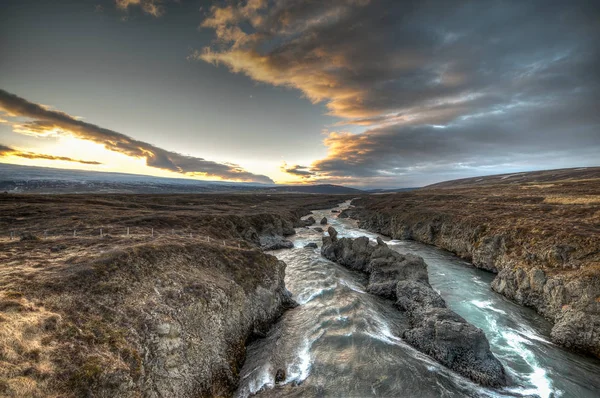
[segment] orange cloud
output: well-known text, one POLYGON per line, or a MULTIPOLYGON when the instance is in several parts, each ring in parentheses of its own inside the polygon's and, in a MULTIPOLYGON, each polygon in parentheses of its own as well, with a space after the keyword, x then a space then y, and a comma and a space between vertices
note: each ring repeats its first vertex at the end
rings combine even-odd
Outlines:
POLYGON ((312 179, 317 175, 313 172, 311 172, 309 166, 293 165, 289 165, 284 161, 280 168, 282 172, 304 179, 312 179))
POLYGON ((71 157, 57 156, 22 151, 5 146, 0 143, 0 157, 8 157, 13 156, 30 159, 58 160, 61 161, 74 162, 83 164, 94 165, 99 165, 103 163, 95 161, 91 161, 69 158, 71 157))

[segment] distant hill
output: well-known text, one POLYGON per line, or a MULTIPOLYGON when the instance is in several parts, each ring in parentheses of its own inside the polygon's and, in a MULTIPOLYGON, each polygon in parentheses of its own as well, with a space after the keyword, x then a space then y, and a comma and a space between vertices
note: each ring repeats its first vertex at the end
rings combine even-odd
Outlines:
POLYGON ((446 181, 434 184, 421 188, 422 190, 431 189, 449 189, 491 186, 508 186, 529 184, 530 185, 538 184, 543 185, 555 182, 580 181, 600 180, 600 167, 583 167, 579 168, 574 168, 538 171, 513 173, 478 177, 468 178, 446 181))
POLYGON ((231 193, 242 192, 265 193, 300 193, 331 194, 359 194, 364 192, 356 189, 335 185, 324 184, 318 185, 281 185, 239 182, 207 181, 179 178, 167 178, 133 174, 62 169, 16 165, 0 163, 0 192, 19 193, 42 193, 47 194, 70 193, 206 193, 231 193))
POLYGON ((401 188, 381 189, 372 189, 366 190, 366 192, 376 194, 390 193, 403 192, 411 191, 419 188, 415 187, 409 187, 407 188, 401 188))

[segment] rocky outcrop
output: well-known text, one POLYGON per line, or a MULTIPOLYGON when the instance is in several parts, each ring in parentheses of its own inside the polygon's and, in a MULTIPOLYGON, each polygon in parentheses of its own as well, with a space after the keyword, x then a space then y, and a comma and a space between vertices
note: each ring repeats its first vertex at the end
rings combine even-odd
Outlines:
POLYGON ((53 311, 53 327, 40 325, 45 343, 40 348, 40 355, 46 358, 46 376, 56 380, 57 396, 175 397, 230 396, 237 386, 239 370, 244 360, 246 342, 256 336, 263 336, 286 308, 292 307, 294 303, 284 285, 285 263, 257 249, 239 249, 201 241, 183 244, 157 240, 149 244, 143 244, 106 253, 92 259, 83 259, 64 268, 54 268, 52 272, 42 273, 21 285, 21 291, 35 303, 43 300, 46 311, 53 311))
POLYGON ((294 243, 280 236, 274 235, 264 235, 260 237, 260 245, 261 249, 266 250, 270 250, 285 249, 294 248, 294 243))
POLYGON ((321 225, 326 225, 328 222, 327 218, 325 217, 323 217, 320 222, 321 225))
POLYGON ((448 308, 442 298, 429 284, 426 264, 421 257, 399 253, 389 248, 382 239, 377 238, 377 245, 371 245, 367 237, 360 237, 355 239, 339 238, 336 230, 330 226, 328 230, 328 236, 323 237, 321 252, 323 256, 344 266, 367 273, 369 277, 367 291, 372 294, 395 300, 397 308, 408 313, 410 327, 400 334, 411 345, 430 356, 449 368, 483 385, 497 387, 506 385, 506 378, 504 368, 491 352, 488 341, 482 330, 472 325, 448 308))
POLYGON ((550 243, 552 238, 545 234, 543 239, 522 233, 519 229, 500 229, 489 225, 494 220, 481 221, 434 211, 410 211, 399 213, 370 209, 370 202, 364 200, 355 202, 358 206, 344 210, 339 216, 351 217, 359 220, 359 227, 398 239, 411 239, 436 246, 452 252, 469 261, 475 266, 498 274, 491 285, 493 290, 522 305, 532 307, 555 324, 551 334, 552 342, 600 357, 600 269, 593 260, 600 252, 592 246, 593 236, 576 244, 550 243))
POLYGON ((311 216, 310 216, 305 219, 301 219, 296 222, 294 226, 297 228, 300 227, 307 227, 315 224, 316 222, 316 220, 311 216))

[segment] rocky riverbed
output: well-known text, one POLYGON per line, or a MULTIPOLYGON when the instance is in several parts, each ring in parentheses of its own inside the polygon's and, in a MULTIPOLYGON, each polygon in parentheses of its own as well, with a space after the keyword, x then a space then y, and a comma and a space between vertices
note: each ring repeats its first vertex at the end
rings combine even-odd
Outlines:
POLYGON ((377 246, 371 245, 368 237, 338 239, 336 229, 330 226, 328 230, 328 236, 323 237, 321 252, 324 257, 347 267, 367 273, 369 277, 367 292, 396 301, 397 308, 407 313, 409 320, 409 329, 399 331, 399 335, 412 346, 432 357, 451 369, 483 385, 497 387, 506 385, 506 375, 502 365, 490 350, 489 344, 483 331, 471 325, 464 319, 447 307, 442 297, 430 287, 426 264, 422 258, 411 254, 402 254, 389 248, 381 238, 377 238, 377 246))
POLYGON ((513 182, 510 177, 490 177, 487 184, 485 178, 475 179, 454 184, 450 182, 406 193, 383 195, 371 195, 354 201, 355 207, 344 212, 340 217, 352 217, 358 220, 360 227, 397 239, 410 239, 433 245, 452 252, 469 261, 475 266, 498 274, 491 285, 494 290, 522 305, 532 307, 553 322, 552 340, 561 345, 600 357, 600 181, 598 169, 589 169, 578 180, 577 173, 533 174, 528 178, 526 172, 513 182))

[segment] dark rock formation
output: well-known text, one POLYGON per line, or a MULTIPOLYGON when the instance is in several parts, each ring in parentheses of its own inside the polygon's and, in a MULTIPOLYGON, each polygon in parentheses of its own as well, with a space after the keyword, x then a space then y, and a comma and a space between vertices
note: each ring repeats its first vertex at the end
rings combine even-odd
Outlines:
POLYGON ((266 250, 270 250, 285 249, 294 248, 294 243, 280 236, 274 235, 265 235, 260 237, 260 245, 261 249, 266 250))
POLYGON ((442 298, 429 284, 426 264, 421 257, 409 254, 402 254, 390 249, 381 238, 377 238, 377 245, 371 245, 367 236, 354 239, 346 238, 339 239, 337 231, 331 225, 328 229, 329 236, 324 236, 321 252, 323 256, 344 266, 369 274, 368 292, 396 301, 396 307, 407 313, 410 323, 410 329, 404 331, 402 337, 411 345, 453 370, 483 385, 496 387, 506 385, 506 375, 503 367, 490 351, 489 344, 482 330, 472 325, 448 308, 442 298))
POLYGON ((364 207, 358 206, 346 209, 339 215, 358 219, 360 227, 398 239, 412 239, 448 250, 473 263, 476 267, 498 273, 491 285, 492 289, 519 304, 531 307, 554 323, 551 335, 552 341, 566 347, 600 356, 600 278, 597 270, 593 265, 588 268, 577 269, 579 260, 575 260, 576 253, 585 259, 594 257, 598 251, 585 255, 573 250, 573 245, 563 244, 554 244, 545 249, 537 247, 530 242, 514 243, 518 239, 525 239, 510 230, 500 233, 492 232, 488 223, 478 223, 436 212, 392 213, 370 210, 365 202, 364 207), (554 272, 553 269, 560 269, 567 272, 554 272))
POLYGON ((328 222, 327 218, 325 217, 323 217, 320 222, 321 225, 326 225, 328 222))
POLYGON ((318 248, 318 245, 316 243, 312 242, 304 246, 304 248, 318 248))
POLYGON ((275 376, 275 381, 276 383, 280 383, 284 381, 286 377, 286 373, 284 369, 278 369, 275 376))
POLYGON ((313 230, 321 233, 324 232, 323 228, 319 227, 315 227, 314 229, 313 227, 313 230))
POLYGON ((430 356, 451 369, 483 385, 497 387, 506 384, 506 378, 503 366, 495 357, 490 350, 488 341, 482 330, 468 323, 461 317, 448 308, 438 308, 430 307, 411 314, 411 328, 404 333, 403 338, 414 347, 430 356))
POLYGON ((313 216, 309 216, 308 218, 299 220, 295 223, 295 227, 307 227, 315 224, 316 222, 316 221, 313 216))

